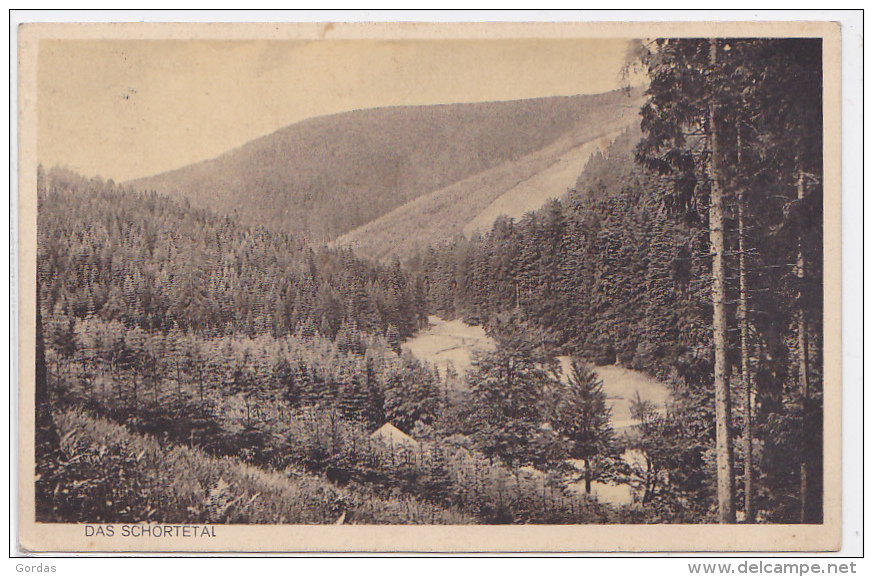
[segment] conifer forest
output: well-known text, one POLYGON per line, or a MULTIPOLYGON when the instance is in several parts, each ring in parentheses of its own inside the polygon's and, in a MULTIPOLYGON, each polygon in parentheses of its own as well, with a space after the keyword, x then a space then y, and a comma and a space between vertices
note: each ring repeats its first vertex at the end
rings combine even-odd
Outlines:
POLYGON ((339 114, 253 143, 207 164, 148 179, 118 182, 41 164, 37 177, 36 516, 41 523, 406 524, 823 523, 823 170, 822 45, 819 39, 685 38, 634 42, 626 61, 646 82, 602 95, 508 103, 339 114), (285 194, 269 154, 287 157, 304 127, 328 152, 293 177, 303 193, 285 194), (487 207, 509 204, 519 181, 544 197, 536 209, 472 220, 487 207), (556 159, 587 155, 560 191, 544 188, 558 177, 556 159), (381 183, 343 201, 342 182, 371 182, 381 183), (379 132, 378 156, 368 157, 368 134, 379 132), (329 193, 311 187, 336 181, 329 193), (404 129, 373 128, 395 122, 404 129))

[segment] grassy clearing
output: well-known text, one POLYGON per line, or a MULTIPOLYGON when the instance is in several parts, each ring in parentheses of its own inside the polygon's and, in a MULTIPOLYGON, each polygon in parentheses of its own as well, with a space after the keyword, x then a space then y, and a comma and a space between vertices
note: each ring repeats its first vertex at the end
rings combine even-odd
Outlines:
MULTIPOLYGON (((490 351, 495 349, 495 341, 487 335, 482 327, 469 325, 461 320, 446 321, 436 316, 429 316, 429 327, 420 331, 401 345, 417 358, 434 366, 445 377, 445 367, 450 364, 461 377, 471 369, 473 353, 477 351, 490 351)), ((638 392, 641 399, 652 403, 662 411, 666 406, 670 392, 667 386, 642 372, 614 365, 596 367, 595 371, 603 386, 608 398, 608 404, 612 410, 612 424, 614 429, 623 430, 639 423, 631 415, 631 402, 638 392)), ((570 362, 570 356, 558 357, 562 373, 562 379, 566 381, 570 362)))
POLYGON ((339 488, 317 476, 290 470, 284 473, 268 472, 227 457, 212 457, 197 449, 161 443, 151 437, 132 433, 122 426, 91 416, 80 410, 69 410, 55 416, 63 459, 38 458, 37 483, 44 494, 51 495, 50 521, 75 522, 243 523, 248 524, 334 524, 342 517, 345 523, 380 524, 465 524, 473 521, 463 514, 405 497, 383 498, 357 487, 339 488))
POLYGON ((416 358, 434 366, 444 378, 446 366, 450 365, 462 378, 471 368, 474 351, 493 351, 496 347, 495 341, 487 335, 482 327, 469 325, 460 320, 447 321, 433 315, 428 317, 429 326, 403 343, 402 348, 412 353, 416 358))
MULTIPOLYGON (((607 396, 607 403, 611 410, 611 423, 615 431, 621 431, 640 423, 631 416, 631 402, 637 394, 643 400, 651 403, 661 411, 666 407, 669 399, 670 391, 665 384, 641 372, 616 365, 595 366, 594 371, 603 384, 603 389, 607 396)), ((562 373, 562 380, 566 381, 569 370, 571 357, 562 355, 559 359, 562 373)))

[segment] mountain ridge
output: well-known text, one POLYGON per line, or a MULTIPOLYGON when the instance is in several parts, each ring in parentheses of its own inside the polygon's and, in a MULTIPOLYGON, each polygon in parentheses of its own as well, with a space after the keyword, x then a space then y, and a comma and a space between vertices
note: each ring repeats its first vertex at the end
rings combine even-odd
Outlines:
POLYGON ((526 100, 371 108, 306 119, 255 139, 214 158, 149 177, 128 181, 125 185, 188 199, 194 207, 207 207, 245 222, 282 230, 316 243, 331 241, 378 218, 415 199, 541 149, 577 127, 590 123, 592 118, 610 119, 620 113, 628 98, 621 91, 594 95, 560 96, 526 100))

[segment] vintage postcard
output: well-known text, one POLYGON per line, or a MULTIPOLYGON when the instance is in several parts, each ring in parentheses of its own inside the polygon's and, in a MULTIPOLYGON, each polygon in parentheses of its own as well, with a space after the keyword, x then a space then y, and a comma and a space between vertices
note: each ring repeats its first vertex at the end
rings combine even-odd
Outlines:
POLYGON ((841 544, 840 27, 826 22, 405 24, 27 24, 19 27, 19 270, 20 276, 19 541, 22 552, 454 552, 831 551, 841 544))

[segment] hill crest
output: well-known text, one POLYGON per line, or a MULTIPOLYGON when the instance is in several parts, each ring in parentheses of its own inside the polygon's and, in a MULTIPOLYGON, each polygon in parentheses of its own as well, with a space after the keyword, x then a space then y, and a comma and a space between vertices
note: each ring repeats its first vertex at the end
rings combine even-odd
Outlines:
POLYGON ((316 243, 329 242, 416 199, 542 149, 572 131, 591 124, 593 118, 608 121, 621 113, 629 98, 617 91, 598 95, 564 96, 514 101, 377 108, 352 111, 304 120, 249 142, 216 158, 150 177, 129 181, 129 186, 187 199, 196 207, 209 208, 251 224, 286 231, 316 243))

